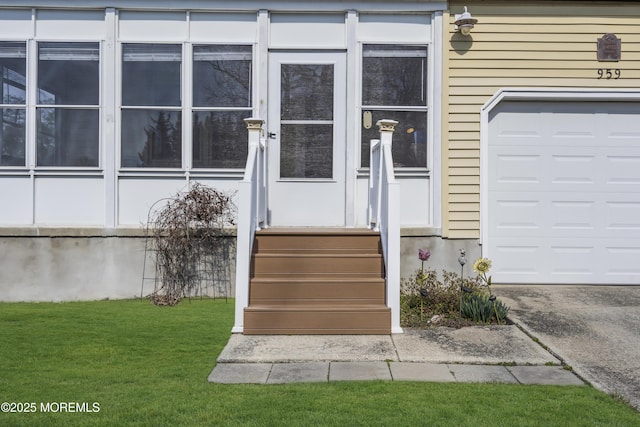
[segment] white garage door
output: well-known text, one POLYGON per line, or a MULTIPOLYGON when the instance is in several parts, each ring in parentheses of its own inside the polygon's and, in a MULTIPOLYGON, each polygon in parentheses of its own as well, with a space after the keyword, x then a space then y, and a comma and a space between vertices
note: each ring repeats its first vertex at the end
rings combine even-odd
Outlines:
POLYGON ((492 276, 495 283, 594 284, 640 284, 640 104, 629 102, 586 101, 580 102, 525 102, 509 101, 498 104, 489 115, 486 187, 485 236, 483 253, 493 260, 492 276))

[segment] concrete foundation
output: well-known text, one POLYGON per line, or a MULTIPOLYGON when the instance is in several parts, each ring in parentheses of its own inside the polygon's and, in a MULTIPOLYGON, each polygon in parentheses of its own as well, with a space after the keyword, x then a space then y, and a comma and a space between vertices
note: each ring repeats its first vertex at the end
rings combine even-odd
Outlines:
MULTIPOLYGON (((103 231, 80 229, 62 229, 43 230, 25 229, 17 230, 13 229, 10 236, 6 230, 0 241, 0 301, 9 302, 30 301, 45 302, 138 298, 142 295, 147 296, 155 290, 155 254, 151 251, 145 251, 144 230, 119 231, 109 236, 99 235, 103 231), (147 259, 145 266, 145 252, 147 259)), ((225 287, 228 291, 228 296, 233 296, 235 292, 233 285, 235 277, 231 274, 226 279, 225 287)), ((219 287, 215 289, 205 289, 204 295, 221 296, 219 287)), ((234 265, 230 265, 230 272, 234 273, 234 265)))
POLYGON ((425 269, 429 268, 435 270, 441 279, 443 270, 454 272, 461 275, 461 267, 458 261, 460 249, 465 249, 467 261, 464 267, 464 277, 475 276, 472 267, 473 263, 481 256, 481 247, 476 239, 445 239, 426 230, 403 229, 401 240, 401 277, 408 277, 421 267, 421 262, 418 257, 418 249, 428 250, 432 253, 430 259, 424 263, 425 269))
MULTIPOLYGON (((29 301, 66 301, 134 298, 150 294, 154 289, 154 264, 153 253, 149 256, 145 268, 145 238, 143 229, 122 230, 39 228, 18 228, 0 230, 0 301, 8 302, 29 301)), ((460 273, 460 266, 458 262, 459 249, 465 248, 468 260, 464 270, 465 276, 473 274, 471 266, 481 253, 477 240, 447 240, 423 230, 404 229, 401 241, 401 277, 407 277, 422 265, 418 257, 418 249, 429 249, 432 255, 425 267, 433 268, 440 274, 444 270, 460 273)), ((235 259, 228 259, 230 274, 224 287, 229 289, 229 296, 235 295, 235 259)), ((221 287, 217 286, 217 296, 221 296, 220 291, 221 287)))

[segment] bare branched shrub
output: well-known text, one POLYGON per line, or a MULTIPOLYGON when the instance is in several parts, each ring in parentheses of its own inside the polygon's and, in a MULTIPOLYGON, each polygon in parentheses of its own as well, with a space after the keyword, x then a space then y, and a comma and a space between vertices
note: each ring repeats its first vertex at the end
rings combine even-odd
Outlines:
POLYGON ((233 245, 234 240, 230 237, 236 224, 236 207, 232 200, 233 194, 220 191, 198 183, 193 183, 189 191, 177 195, 167 203, 165 207, 156 212, 152 220, 151 236, 156 254, 156 288, 150 300, 158 305, 176 305, 182 298, 196 294, 201 280, 202 265, 213 256, 229 253, 229 245, 233 245))

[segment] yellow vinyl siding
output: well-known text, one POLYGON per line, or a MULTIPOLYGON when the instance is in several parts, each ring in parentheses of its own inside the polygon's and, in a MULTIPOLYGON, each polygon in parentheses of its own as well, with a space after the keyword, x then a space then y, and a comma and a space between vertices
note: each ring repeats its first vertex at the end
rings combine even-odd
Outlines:
POLYGON ((536 1, 523 5, 522 2, 467 0, 450 2, 448 13, 443 14, 446 24, 444 29, 443 96, 443 233, 446 238, 478 238, 480 229, 480 107, 499 90, 506 87, 574 88, 640 88, 640 2, 536 1), (622 40, 621 62, 597 62, 597 39, 606 33, 613 33, 622 40), (462 12, 465 5, 478 21, 469 39, 454 32, 454 14, 462 12), (620 69, 620 79, 598 79, 597 70, 601 68, 620 69))

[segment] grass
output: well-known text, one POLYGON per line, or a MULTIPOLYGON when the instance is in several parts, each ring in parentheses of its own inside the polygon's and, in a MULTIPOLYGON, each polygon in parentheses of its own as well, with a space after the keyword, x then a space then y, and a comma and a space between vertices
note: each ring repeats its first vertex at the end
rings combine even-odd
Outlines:
POLYGON ((131 300, 49 304, 0 304, 0 402, 35 402, 39 409, 40 402, 98 402, 100 411, 91 413, 0 413, 0 425, 7 426, 98 426, 109 425, 172 426, 223 425, 238 426, 325 425, 329 426, 388 425, 479 426, 636 426, 640 424, 640 414, 616 399, 589 387, 567 387, 448 383, 388 382, 384 381, 277 385, 232 385, 210 384, 206 380, 229 336, 233 315, 233 303, 222 300, 184 302, 176 307, 157 307, 145 302, 131 300))

